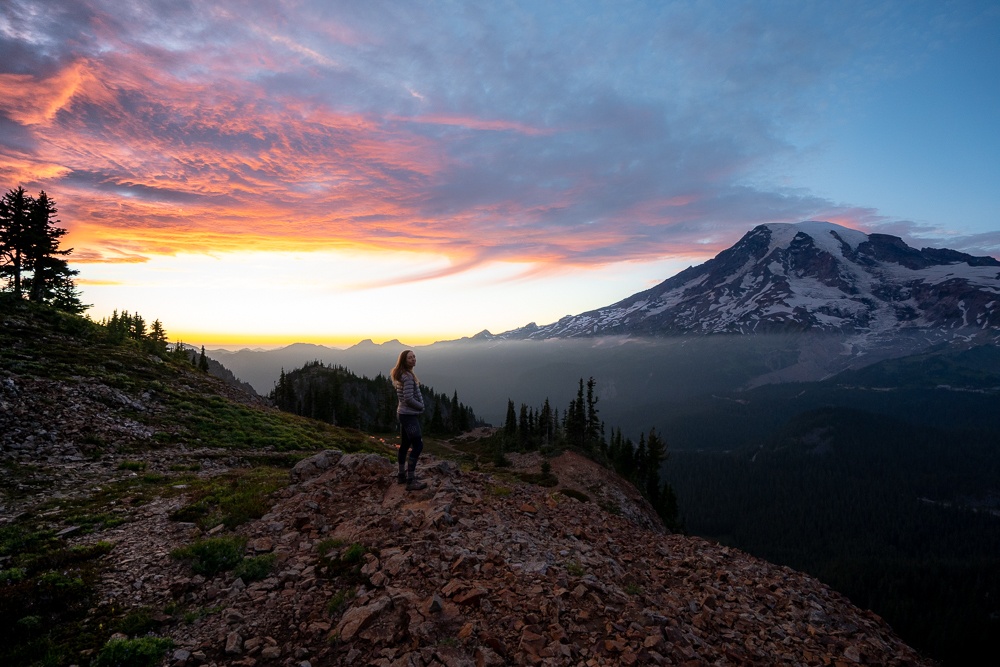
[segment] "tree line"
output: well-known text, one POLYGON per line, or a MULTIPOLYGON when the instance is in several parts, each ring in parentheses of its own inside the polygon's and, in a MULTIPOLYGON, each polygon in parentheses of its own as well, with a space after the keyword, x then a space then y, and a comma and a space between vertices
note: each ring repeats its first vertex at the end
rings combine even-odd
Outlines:
POLYGON ((612 469, 631 482, 650 503, 669 529, 680 530, 680 524, 676 496, 670 484, 661 478, 661 471, 668 458, 666 442, 654 429, 640 435, 638 444, 623 436, 620 429, 612 429, 610 439, 606 437, 605 427, 599 416, 595 379, 591 377, 586 383, 580 378, 576 397, 571 400, 561 417, 558 409, 553 409, 547 397, 537 410, 522 403, 519 410, 515 409, 514 402, 508 398, 505 423, 494 437, 495 460, 502 465, 504 461, 504 451, 524 451, 547 450, 565 447, 571 448, 612 469))
POLYGON ((43 190, 35 197, 28 195, 21 186, 8 191, 0 200, 0 291, 9 292, 17 299, 26 298, 32 302, 48 304, 65 311, 78 314, 90 307, 83 304, 73 279, 79 272, 70 268, 65 258, 73 249, 60 249, 60 239, 67 233, 66 229, 58 226, 56 203, 43 190))
POLYGON ((172 358, 178 361, 187 362, 204 372, 209 372, 209 362, 203 345, 200 354, 182 342, 177 342, 171 346, 168 342, 167 334, 160 320, 156 319, 147 327, 146 320, 142 315, 124 310, 120 313, 116 308, 110 317, 102 319, 98 324, 104 328, 106 336, 109 342, 120 344, 130 341, 149 353, 164 358, 172 358))
MULTIPOLYGON (((388 377, 380 373, 375 378, 359 377, 343 366, 326 366, 319 360, 287 373, 282 369, 278 380, 269 396, 279 409, 340 426, 344 426, 372 432, 389 432, 396 429, 397 392, 388 377)), ((430 435, 450 436, 460 434, 479 424, 472 408, 461 403, 455 391, 451 397, 435 392, 431 387, 420 385, 425 410, 421 418, 423 431, 430 435)))

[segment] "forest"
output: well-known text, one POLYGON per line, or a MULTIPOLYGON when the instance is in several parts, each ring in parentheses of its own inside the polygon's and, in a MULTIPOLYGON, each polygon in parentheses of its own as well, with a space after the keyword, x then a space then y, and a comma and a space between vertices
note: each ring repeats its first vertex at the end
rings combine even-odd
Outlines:
MULTIPOLYGON (((868 409, 831 405, 807 408, 787 418, 789 387, 750 392, 744 403, 725 402, 725 415, 715 419, 704 412, 706 430, 721 438, 703 449, 675 449, 663 473, 676 492, 686 531, 737 547, 762 558, 806 572, 848 596, 855 605, 878 612, 909 643, 946 665, 996 664, 995 639, 1000 628, 1000 431, 993 425, 997 412, 996 392, 966 393, 972 402, 956 401, 956 392, 929 387, 920 392, 908 379, 909 389, 901 392, 914 405, 930 406, 938 395, 937 409, 913 410, 906 419, 892 416, 900 397, 889 391, 857 393, 869 397, 868 409), (740 414, 745 428, 729 431, 739 447, 724 448, 720 425, 735 425, 740 414), (942 411, 951 413, 953 426, 943 426, 942 411), (977 419, 972 410, 990 405, 977 419)), ((887 374, 871 368, 870 378, 886 384, 887 374)), ((840 380, 860 381, 858 373, 840 380)), ((886 367, 899 370, 899 362, 886 367)))
MULTIPOLYGON (((283 369, 269 397, 277 407, 285 411, 344 427, 354 428, 374 433, 388 433, 396 430, 396 415, 397 397, 395 388, 386 376, 379 374, 374 378, 359 376, 341 366, 328 366, 320 361, 314 361, 287 373, 283 369)), ((449 397, 423 384, 420 388, 426 408, 422 418, 422 429, 427 435, 452 436, 467 431, 480 424, 471 408, 460 402, 456 391, 449 397)))

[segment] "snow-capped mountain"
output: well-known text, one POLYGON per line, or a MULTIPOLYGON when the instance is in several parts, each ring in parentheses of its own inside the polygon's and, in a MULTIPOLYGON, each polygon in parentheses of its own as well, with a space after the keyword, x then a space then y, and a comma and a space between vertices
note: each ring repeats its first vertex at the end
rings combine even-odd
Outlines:
POLYGON ((949 330, 1000 332, 1000 262, 991 257, 977 257, 946 249, 912 249, 896 236, 865 233, 828 222, 811 221, 794 224, 765 224, 752 229, 738 243, 701 265, 691 267, 655 287, 598 310, 567 317, 546 326, 529 325, 495 336, 504 339, 533 339, 609 335, 658 335, 819 331, 849 334, 890 334, 898 331, 949 330))

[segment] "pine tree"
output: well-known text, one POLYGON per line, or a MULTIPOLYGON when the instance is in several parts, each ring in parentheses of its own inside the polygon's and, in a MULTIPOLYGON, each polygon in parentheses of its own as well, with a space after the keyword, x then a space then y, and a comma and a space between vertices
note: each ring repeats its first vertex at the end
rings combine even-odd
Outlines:
POLYGON ((516 441, 517 429, 517 416, 515 410, 513 401, 508 398, 508 403, 504 428, 504 437, 505 441, 512 443, 516 441))
POLYGON ((519 446, 522 450, 526 450, 528 447, 529 438, 530 434, 528 412, 528 406, 522 403, 519 412, 517 433, 519 446))
POLYGON ((601 432, 602 426, 597 416, 598 411, 596 407, 598 399, 595 395, 596 380, 591 376, 587 383, 587 401, 586 406, 585 439, 586 445, 588 449, 593 449, 602 441, 601 432))
POLYGON ((166 353, 167 349, 167 336, 162 324, 159 319, 155 319, 151 326, 148 336, 149 347, 154 354, 162 355, 166 353))
POLYGON ((71 250, 59 250, 59 239, 67 233, 66 229, 54 226, 59 222, 55 217, 57 211, 54 201, 50 200, 43 190, 37 197, 29 201, 29 242, 25 250, 26 267, 32 272, 29 282, 29 299, 34 302, 47 302, 51 300, 52 294, 58 283, 77 273, 69 270, 67 263, 61 257, 70 254, 71 250))
POLYGON ((17 298, 21 298, 23 293, 22 274, 26 269, 26 250, 30 242, 30 198, 21 186, 6 193, 0 201, 0 259, 2 263, 0 270, 12 286, 14 294, 17 298))
POLYGON ((553 416, 549 400, 547 396, 539 414, 538 423, 538 430, 540 438, 544 446, 548 446, 552 444, 553 440, 553 416))
POLYGON ((0 201, 0 276, 5 277, 9 287, 18 299, 26 295, 32 302, 49 304, 68 312, 81 313, 89 307, 81 302, 73 278, 79 272, 70 269, 64 257, 71 253, 73 249, 63 250, 59 248, 60 239, 68 230, 57 226, 55 202, 42 190, 36 198, 28 196, 22 187, 7 192, 0 201))
POLYGON ((198 366, 199 370, 207 373, 209 370, 209 365, 205 350, 204 344, 201 348, 201 352, 198 361, 198 366))

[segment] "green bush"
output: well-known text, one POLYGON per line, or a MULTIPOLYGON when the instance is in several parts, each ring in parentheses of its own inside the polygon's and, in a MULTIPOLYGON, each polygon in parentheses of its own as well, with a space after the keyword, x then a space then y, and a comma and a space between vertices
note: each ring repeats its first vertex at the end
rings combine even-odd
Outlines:
POLYGON ((327 612, 332 616, 336 615, 344 609, 356 596, 356 590, 352 588, 339 591, 331 597, 327 605, 327 612))
POLYGON ((154 667, 160 663, 164 655, 173 645, 172 640, 156 637, 143 637, 136 639, 113 639, 106 644, 91 663, 91 667, 154 667))
POLYGON ((27 573, 25 568, 16 567, 6 570, 0 570, 0 584, 18 582, 24 579, 27 573))
POLYGON ((341 556, 341 560, 348 563, 355 563, 360 561, 366 550, 360 543, 353 543, 347 548, 341 556))
POLYGON ((276 561, 276 557, 273 553, 260 556, 245 558, 237 564, 234 570, 234 575, 242 579, 246 582, 258 581, 264 579, 273 571, 276 561))
POLYGON ((192 571, 196 574, 211 576, 223 571, 230 570, 241 562, 245 547, 246 539, 238 536, 228 536, 226 537, 210 538, 196 541, 190 545, 173 550, 170 555, 176 559, 190 561, 192 571))

